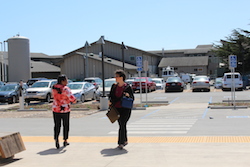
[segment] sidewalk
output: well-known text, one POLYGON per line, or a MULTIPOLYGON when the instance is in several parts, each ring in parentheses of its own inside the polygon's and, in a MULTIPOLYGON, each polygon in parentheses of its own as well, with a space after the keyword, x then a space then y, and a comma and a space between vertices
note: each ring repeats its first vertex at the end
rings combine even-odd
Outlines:
POLYGON ((82 142, 72 143, 65 148, 55 149, 53 142, 24 142, 27 150, 16 155, 13 162, 5 166, 11 167, 57 167, 62 167, 66 166, 73 167, 85 166, 92 167, 118 167, 116 166, 125 167, 250 167, 250 161, 249 157, 250 153, 250 143, 131 143, 122 150, 115 148, 116 143, 86 143, 82 142))

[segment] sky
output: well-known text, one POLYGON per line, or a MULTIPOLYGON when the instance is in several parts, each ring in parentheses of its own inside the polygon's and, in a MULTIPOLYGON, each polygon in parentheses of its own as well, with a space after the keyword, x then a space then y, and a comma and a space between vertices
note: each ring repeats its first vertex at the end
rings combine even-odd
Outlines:
POLYGON ((162 50, 185 49, 193 49, 198 45, 218 43, 219 39, 224 39, 232 34, 232 30, 240 28, 246 30, 250 30, 250 12, 249 8, 250 4, 249 0, 170 0, 128 0, 124 1, 118 0, 16 0, 0 0, 1 11, 0 28, 0 43, 18 34, 30 39, 30 52, 43 53, 49 55, 63 55, 84 46, 85 42, 91 43, 96 41, 103 35, 106 40, 118 43, 124 42, 125 45, 146 51, 162 50))

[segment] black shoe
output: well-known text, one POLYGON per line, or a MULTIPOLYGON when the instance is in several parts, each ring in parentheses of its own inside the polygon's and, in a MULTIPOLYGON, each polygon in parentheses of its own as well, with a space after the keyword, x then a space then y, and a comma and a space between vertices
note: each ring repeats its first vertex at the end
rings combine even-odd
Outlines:
POLYGON ((63 144, 65 148, 68 144, 69 146, 69 143, 64 141, 63 144))
POLYGON ((120 144, 117 148, 121 149, 122 150, 124 146, 125 145, 120 144))
POLYGON ((127 143, 129 142, 126 142, 122 145, 124 145, 124 147, 129 144, 127 143))
POLYGON ((55 144, 56 148, 59 149, 60 147, 58 139, 57 141, 56 139, 55 144))

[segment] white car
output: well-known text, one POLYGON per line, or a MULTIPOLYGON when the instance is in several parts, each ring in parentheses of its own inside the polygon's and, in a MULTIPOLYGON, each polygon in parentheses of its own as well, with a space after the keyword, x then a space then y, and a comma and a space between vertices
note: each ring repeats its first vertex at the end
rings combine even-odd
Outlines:
POLYGON ((156 89, 162 89, 160 90, 164 89, 165 85, 163 78, 152 78, 152 81, 156 83, 156 89))
POLYGON ((192 82, 192 86, 191 84, 192 88, 192 91, 195 92, 197 90, 203 90, 201 91, 205 90, 209 92, 210 91, 210 87, 209 78, 206 76, 198 76, 194 77, 194 78, 192 82))
MULTIPOLYGON (((227 90, 231 90, 232 84, 232 73, 224 73, 223 79, 222 82, 222 89, 223 91, 227 90)), ((236 72, 235 71, 234 76, 235 90, 243 90, 243 83, 242 78, 240 74, 241 73, 236 72)))
MULTIPOLYGON (((109 78, 111 79, 106 79, 104 80, 105 88, 105 96, 109 96, 110 90, 111 90, 111 86, 115 83, 116 83, 116 79, 114 78, 109 78)), ((101 93, 102 95, 103 93, 103 85, 102 82, 98 89, 101 93)))
POLYGON ((214 88, 217 89, 221 89, 222 87, 222 78, 220 77, 221 78, 217 78, 215 79, 214 88))
POLYGON ((41 101, 50 102, 51 98, 53 98, 52 91, 52 86, 57 83, 57 80, 41 80, 36 82, 30 87, 26 90, 26 93, 24 97, 26 102, 29 103, 31 101, 41 101))
POLYGON ((72 94, 74 95, 77 100, 77 101, 81 101, 83 103, 84 101, 89 99, 90 100, 94 100, 98 98, 96 92, 96 87, 92 84, 88 82, 73 82, 67 85, 71 90, 72 94))

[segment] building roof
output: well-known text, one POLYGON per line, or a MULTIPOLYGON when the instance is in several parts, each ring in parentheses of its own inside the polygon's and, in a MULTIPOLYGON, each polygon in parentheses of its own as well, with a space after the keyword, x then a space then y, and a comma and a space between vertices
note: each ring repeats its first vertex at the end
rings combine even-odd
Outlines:
POLYGON ((190 66, 207 66, 208 64, 208 56, 196 56, 194 57, 176 57, 162 58, 162 60, 160 62, 158 66, 160 68, 169 66, 172 67, 190 66))
MULTIPOLYGON (((194 49, 186 49, 170 50, 164 50, 164 53, 170 54, 171 53, 176 53, 191 54, 198 54, 207 53, 212 50, 216 48, 213 47, 213 45, 199 45, 194 49)), ((149 52, 157 54, 162 53, 162 50, 157 50, 155 51, 151 51, 149 52)))
POLYGON ((59 72, 62 70, 58 67, 45 62, 39 61, 31 61, 31 72, 59 72))
POLYGON ((51 59, 60 58, 64 58, 62 56, 58 55, 54 56, 50 56, 43 53, 37 53, 31 52, 30 55, 31 58, 42 58, 51 59))
MULTIPOLYGON (((105 57, 104 60, 104 62, 110 64, 120 67, 122 67, 123 63, 122 65, 122 62, 111 58, 105 57)), ((99 57, 99 55, 91 53, 89 55, 88 53, 88 58, 94 59, 100 61, 102 61, 102 59, 103 58, 99 57)), ((131 69, 129 70, 137 69, 137 66, 132 65, 127 63, 124 63, 125 70, 126 69, 131 69)))

